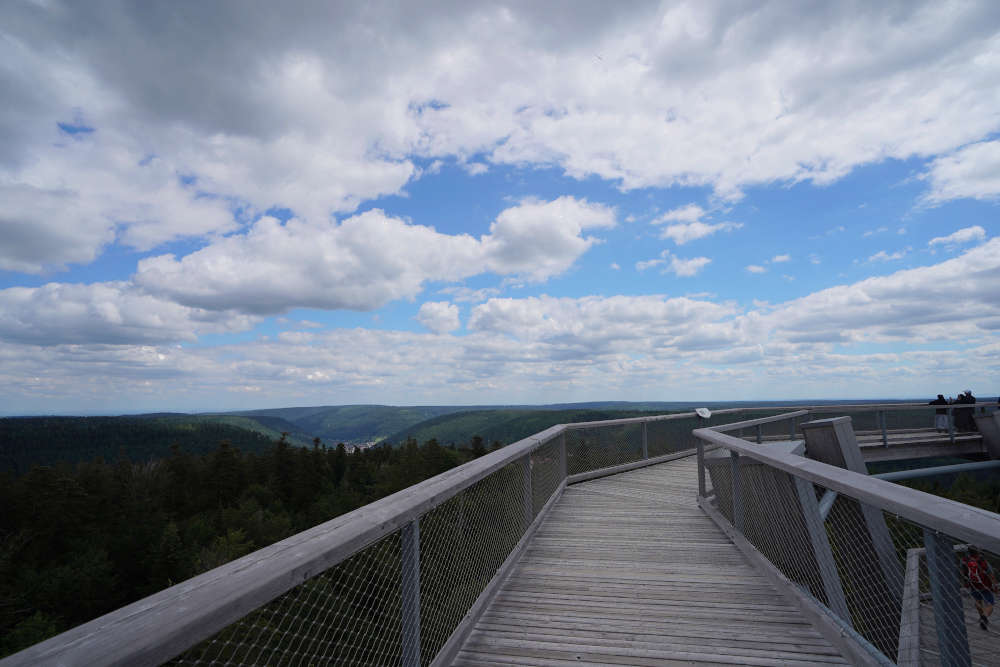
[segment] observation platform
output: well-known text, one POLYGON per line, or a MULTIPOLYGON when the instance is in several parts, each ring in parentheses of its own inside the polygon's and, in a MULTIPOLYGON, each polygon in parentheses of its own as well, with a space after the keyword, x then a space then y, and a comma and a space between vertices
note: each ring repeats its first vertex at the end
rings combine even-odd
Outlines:
POLYGON ((980 434, 938 433, 924 427, 936 406, 919 404, 801 406, 775 415, 772 407, 721 409, 708 418, 693 412, 557 425, 79 626, 0 660, 0 667, 187 664, 194 665, 395 665, 399 667, 726 664, 1000 665, 1000 630, 982 631, 958 570, 960 557, 974 546, 1000 571, 1000 515, 892 483, 887 474, 868 475, 864 462, 936 456, 994 459, 947 468, 1000 468, 1000 413, 990 406, 976 408, 980 434))
POLYGON ((697 461, 692 456, 569 486, 554 505, 509 576, 464 643, 454 665, 608 665, 737 664, 766 665, 811 664, 849 664, 804 618, 799 608, 769 583, 697 504, 697 461))

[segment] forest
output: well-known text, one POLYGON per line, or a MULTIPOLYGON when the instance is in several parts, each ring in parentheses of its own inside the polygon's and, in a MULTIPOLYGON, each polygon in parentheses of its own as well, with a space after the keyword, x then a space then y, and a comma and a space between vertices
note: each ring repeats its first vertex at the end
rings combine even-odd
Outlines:
POLYGON ((0 551, 0 656, 12 653, 109 611, 433 476, 487 452, 483 439, 476 437, 459 447, 442 447, 433 439, 420 446, 411 437, 399 447, 379 446, 349 453, 343 444, 328 448, 317 439, 311 447, 295 447, 282 438, 265 448, 246 452, 224 440, 210 453, 193 453, 175 445, 164 459, 136 463, 124 458, 32 467, 25 475, 0 474, 0 551))

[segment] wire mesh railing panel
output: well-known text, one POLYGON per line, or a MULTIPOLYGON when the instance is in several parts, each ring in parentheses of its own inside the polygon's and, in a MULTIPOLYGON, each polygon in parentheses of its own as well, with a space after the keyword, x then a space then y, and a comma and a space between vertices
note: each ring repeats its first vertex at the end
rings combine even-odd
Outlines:
POLYGON ((734 523, 731 465, 729 450, 717 449, 705 454, 705 469, 707 481, 707 488, 711 489, 714 494, 714 502, 717 509, 730 523, 734 523))
POLYGON ((692 449, 696 446, 698 441, 692 434, 692 430, 706 425, 704 421, 697 417, 684 417, 684 418, 665 420, 656 420, 647 422, 647 445, 649 457, 655 457, 692 449))
POLYGON ((935 424, 935 410, 929 406, 916 408, 887 410, 884 413, 883 419, 887 430, 905 430, 934 428, 935 424))
MULTIPOLYGON (((908 556, 919 558, 919 576, 916 583, 919 600, 919 614, 915 621, 921 664, 953 664, 1000 665, 1000 633, 991 625, 991 615, 984 624, 982 618, 988 602, 996 597, 997 572, 1000 567, 1000 556, 890 513, 882 512, 897 558, 904 564, 908 556)), ((910 593, 904 581, 903 597, 910 593)))
POLYGON ((894 546, 883 513, 850 497, 838 495, 825 522, 850 615, 850 621, 855 630, 890 659, 895 660, 898 646, 905 565, 905 551, 901 555, 894 546))
POLYGON ((530 453, 531 461, 532 518, 537 517, 538 514, 554 493, 563 479, 563 472, 561 452, 562 448, 561 438, 556 438, 530 453))
POLYGON ((421 622, 422 664, 429 664, 442 647, 520 539, 531 520, 531 502, 523 458, 509 464, 426 513, 420 520, 421 622))
POLYGON ((308 580, 229 626, 214 636, 190 649, 170 663, 178 665, 401 665, 401 633, 400 538, 398 532, 384 537, 335 566, 308 580))
POLYGON ((811 484, 798 481, 792 476, 743 455, 739 469, 740 503, 742 507, 743 532, 748 541, 770 560, 783 574, 825 605, 830 606, 818 557, 813 545, 816 530, 822 527, 816 505, 816 490, 811 484), (814 516, 808 516, 807 511, 812 511, 814 516))
POLYGON ((598 426, 567 430, 565 434, 567 451, 567 469, 569 475, 577 474, 637 461, 643 459, 642 444, 642 425, 638 422, 605 426, 598 426))

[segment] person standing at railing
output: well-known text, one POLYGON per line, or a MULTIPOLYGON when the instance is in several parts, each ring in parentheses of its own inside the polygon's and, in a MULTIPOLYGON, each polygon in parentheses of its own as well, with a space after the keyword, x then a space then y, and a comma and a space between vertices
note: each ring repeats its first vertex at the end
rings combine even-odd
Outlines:
MULTIPOLYGON (((960 408, 954 410, 955 428, 960 431, 969 432, 978 430, 973 417, 974 408, 960 408)), ((972 405, 976 404, 976 399, 972 394, 971 390, 967 390, 955 400, 955 404, 972 405)))
POLYGON ((975 602, 976 608, 980 616, 980 626, 983 630, 987 630, 989 622, 989 617, 992 613, 995 602, 995 594, 997 590, 997 584, 990 565, 983 555, 977 548, 970 546, 966 554, 961 560, 961 572, 963 580, 975 602))
MULTIPOLYGON (((934 425, 937 432, 947 432, 949 428, 947 408, 938 408, 935 412, 934 425)), ((948 402, 942 394, 938 394, 936 399, 929 402, 929 405, 948 405, 948 402)))

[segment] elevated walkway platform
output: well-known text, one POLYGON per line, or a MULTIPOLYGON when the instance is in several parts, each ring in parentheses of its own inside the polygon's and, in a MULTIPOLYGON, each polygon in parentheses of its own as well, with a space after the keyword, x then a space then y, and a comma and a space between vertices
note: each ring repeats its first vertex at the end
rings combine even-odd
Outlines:
POLYGON ((749 664, 754 665, 847 664, 841 654, 804 619, 799 609, 754 568, 697 503, 697 464, 694 456, 569 486, 545 519, 512 572, 473 629, 453 665, 600 665, 749 664))

